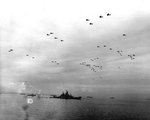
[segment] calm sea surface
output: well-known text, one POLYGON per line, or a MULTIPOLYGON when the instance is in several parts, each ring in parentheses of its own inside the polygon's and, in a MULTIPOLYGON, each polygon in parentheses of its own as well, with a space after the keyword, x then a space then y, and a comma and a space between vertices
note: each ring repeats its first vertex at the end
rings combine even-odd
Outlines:
POLYGON ((41 98, 42 99, 33 98, 33 103, 31 104, 27 104, 27 98, 24 97, 19 95, 1 94, 0 97, 0 120, 150 120, 150 100, 127 100, 123 99, 123 100, 115 98, 115 99, 106 98, 92 99, 72 100, 53 99, 41 98))

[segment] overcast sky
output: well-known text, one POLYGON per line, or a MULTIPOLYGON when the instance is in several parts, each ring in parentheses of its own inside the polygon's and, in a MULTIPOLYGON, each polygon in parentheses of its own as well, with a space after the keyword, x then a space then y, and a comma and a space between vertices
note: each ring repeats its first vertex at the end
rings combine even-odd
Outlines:
POLYGON ((42 90, 45 93, 59 93, 64 90, 67 89, 74 93, 97 93, 101 91, 109 92, 113 90, 118 93, 121 92, 150 92, 150 61, 150 15, 149 0, 72 0, 23 0, 25 1, 17 0, 4 0, 0 6, 0 46, 1 52, 0 56, 1 64, 1 86, 2 90, 14 91, 27 90, 31 89, 29 83, 33 88, 42 90), (103 66, 102 70, 95 68, 98 72, 93 72, 89 67, 79 64, 82 62, 86 62, 87 64, 103 66), (135 54, 135 59, 133 60, 127 55, 135 54), (28 85, 24 88, 24 81, 27 81, 28 85), (98 57, 100 59, 93 61, 89 60, 98 57), (52 32, 55 34, 48 36, 46 34, 52 32), (59 65, 50 61, 59 61, 59 65), (123 51, 121 56, 116 51, 123 51), (111 16, 107 16, 107 12, 111 14, 111 16), (104 18, 98 18, 101 14, 104 18), (91 21, 94 25, 88 25, 91 21), (14 51, 8 52, 11 48, 14 51), (127 36, 122 36, 124 32, 127 36), (54 37, 58 37, 59 38, 55 40, 54 37), (112 51, 108 49, 112 47, 112 51), (104 44, 108 47, 103 47, 104 44), (91 20, 86 21, 87 18, 91 20), (97 46, 101 46, 98 49, 97 46), (32 57, 36 57, 33 60, 32 57), (63 42, 60 41, 62 38, 63 42))

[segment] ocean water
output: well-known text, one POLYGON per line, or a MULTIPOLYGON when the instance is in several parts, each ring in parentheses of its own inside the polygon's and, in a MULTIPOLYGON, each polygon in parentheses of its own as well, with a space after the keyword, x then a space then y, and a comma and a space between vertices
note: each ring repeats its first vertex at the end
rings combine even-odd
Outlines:
POLYGON ((28 104, 27 102, 27 98, 24 97, 20 95, 1 94, 0 97, 0 120, 150 120, 150 100, 144 100, 146 99, 140 100, 128 100, 116 98, 115 99, 105 98, 95 98, 91 99, 85 98, 81 100, 70 100, 54 99, 40 98, 42 99, 33 98, 33 102, 32 104, 28 104))

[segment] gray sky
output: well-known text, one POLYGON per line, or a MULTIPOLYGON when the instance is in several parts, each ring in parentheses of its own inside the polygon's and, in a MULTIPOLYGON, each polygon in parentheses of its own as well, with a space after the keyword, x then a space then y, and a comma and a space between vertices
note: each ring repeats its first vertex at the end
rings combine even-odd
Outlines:
POLYGON ((101 91, 109 92, 113 90, 118 93, 131 92, 145 93, 150 91, 150 71, 150 39, 150 9, 148 5, 149 1, 147 0, 113 0, 115 1, 107 0, 66 0, 54 1, 50 0, 22 1, 16 0, 12 1, 6 0, 0 7, 0 36, 1 58, 0 56, 1 64, 1 88, 4 90, 13 91, 28 90, 32 88, 23 88, 24 81, 26 81, 36 89, 40 89, 44 92, 58 93, 68 88, 72 93, 97 93, 101 91), (79 64, 86 61, 87 64, 103 66, 102 70, 95 68, 97 71, 96 73, 92 71, 87 67, 79 64), (87 18, 94 23, 91 27, 85 19, 87 18), (128 55, 135 54, 135 59, 132 61, 128 55), (94 61, 90 61, 91 58, 95 58, 99 56, 99 59, 94 61), (51 63, 52 59, 57 61, 61 64, 51 63), (49 36, 45 35, 50 32, 54 32, 54 34, 49 36), (116 52, 122 50, 123 52, 121 56, 116 52), (98 15, 103 15, 104 18, 100 19, 98 15), (107 16, 106 13, 111 13, 111 16, 107 16), (55 36, 59 38, 58 40, 53 39, 55 36), (59 42, 62 38, 65 42, 59 42), (13 52, 7 52, 12 48, 13 52), (126 36, 121 35, 126 32, 126 36), (104 45, 108 46, 105 48, 102 46, 104 45), (100 48, 96 48, 99 44, 100 48), (112 51, 108 50, 112 47, 112 51), (25 55, 29 53, 29 57, 25 55), (35 59, 31 59, 34 55, 35 59))

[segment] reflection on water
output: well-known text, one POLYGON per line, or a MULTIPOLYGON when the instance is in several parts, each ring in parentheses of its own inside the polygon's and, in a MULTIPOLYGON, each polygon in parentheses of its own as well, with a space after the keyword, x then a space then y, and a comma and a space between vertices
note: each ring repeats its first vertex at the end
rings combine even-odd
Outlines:
POLYGON ((44 98, 40 99, 33 98, 33 103, 31 104, 27 104, 27 99, 22 96, 18 95, 0 95, 0 120, 150 120, 150 101, 146 100, 136 101, 131 101, 106 98, 108 99, 84 99, 80 101, 81 100, 70 100, 52 99, 48 99, 44 98))

